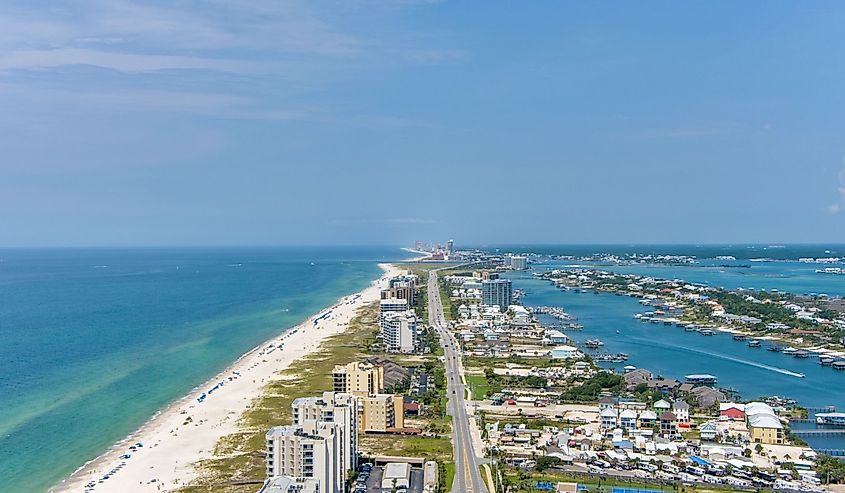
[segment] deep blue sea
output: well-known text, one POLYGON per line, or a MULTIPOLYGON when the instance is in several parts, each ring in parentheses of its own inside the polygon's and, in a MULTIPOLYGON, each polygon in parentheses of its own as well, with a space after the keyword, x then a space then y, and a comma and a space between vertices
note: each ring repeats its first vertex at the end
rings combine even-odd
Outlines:
POLYGON ((7 493, 42 492, 143 424, 153 414, 232 363, 240 355, 288 327, 294 326, 340 297, 362 289, 379 276, 378 262, 404 259, 407 255, 398 248, 362 248, 68 249, 0 250, 0 491, 7 493))

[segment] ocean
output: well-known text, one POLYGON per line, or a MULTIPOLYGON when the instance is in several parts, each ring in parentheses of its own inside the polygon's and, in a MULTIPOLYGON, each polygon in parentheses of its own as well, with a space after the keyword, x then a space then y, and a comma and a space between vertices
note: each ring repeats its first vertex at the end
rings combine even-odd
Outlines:
POLYGON ((294 326, 340 297, 360 290, 380 275, 379 262, 400 260, 408 256, 398 248, 376 247, 342 248, 288 248, 0 249, 0 492, 25 493, 44 491, 142 425, 152 415, 232 363, 237 357, 288 327, 294 326))

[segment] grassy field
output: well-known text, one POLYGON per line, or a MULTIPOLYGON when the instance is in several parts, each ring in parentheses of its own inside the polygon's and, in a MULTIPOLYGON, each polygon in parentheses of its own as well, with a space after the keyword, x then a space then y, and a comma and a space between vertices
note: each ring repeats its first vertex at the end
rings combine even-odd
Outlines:
POLYGON ((359 448, 364 451, 368 451, 373 454, 381 455, 417 457, 445 462, 452 461, 452 444, 448 437, 397 436, 393 435, 367 434, 361 436, 359 440, 359 448))
POLYGON ((486 399, 489 395, 497 393, 501 391, 501 385, 488 382, 484 375, 470 375, 466 375, 466 379, 472 390, 474 400, 481 400, 486 399))

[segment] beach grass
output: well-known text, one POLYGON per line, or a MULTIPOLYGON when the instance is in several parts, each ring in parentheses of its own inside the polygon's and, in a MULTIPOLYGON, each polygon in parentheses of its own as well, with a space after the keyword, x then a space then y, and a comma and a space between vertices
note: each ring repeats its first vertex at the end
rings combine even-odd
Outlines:
MULTIPOLYGON (((369 356, 364 352, 372 338, 377 312, 377 303, 361 307, 344 332, 327 338, 318 350, 294 362, 280 373, 281 379, 271 382, 243 415, 239 423, 239 431, 221 438, 216 445, 213 458, 199 462, 196 466, 199 476, 189 484, 177 490, 181 493, 254 493, 257 489, 255 484, 236 484, 241 481, 260 481, 266 477, 265 452, 265 434, 270 427, 291 424, 291 406, 293 399, 314 395, 332 388, 331 373, 335 364, 345 364, 369 356)), ((423 448, 437 449, 433 444, 422 443, 423 448)))
MULTIPOLYGON (((199 476, 195 480, 179 489, 178 493, 255 493, 257 483, 243 484, 244 481, 261 481, 266 477, 265 434, 270 427, 290 424, 292 420, 291 404, 294 399, 313 395, 332 389, 331 373, 336 364, 345 364, 375 355, 369 349, 374 341, 374 329, 377 325, 378 304, 375 302, 361 307, 344 332, 327 338, 318 350, 294 362, 280 373, 280 378, 268 384, 239 421, 239 431, 221 438, 215 445, 214 458, 198 462, 196 466, 199 476)), ((444 417, 420 418, 428 424, 425 428, 436 432, 435 436, 361 435, 358 447, 365 453, 384 455, 411 456, 434 460, 446 465, 446 481, 450 485, 455 472, 448 471, 452 460, 451 421, 444 417)), ((403 356, 380 354, 404 365, 417 366, 425 360, 436 356, 403 356)))

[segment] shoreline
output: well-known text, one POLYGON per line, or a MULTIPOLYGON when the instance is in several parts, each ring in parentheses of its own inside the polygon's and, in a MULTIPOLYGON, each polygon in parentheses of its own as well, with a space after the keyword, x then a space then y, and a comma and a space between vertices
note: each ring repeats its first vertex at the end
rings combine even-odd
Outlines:
POLYGON ((339 298, 332 304, 321 309, 299 324, 284 329, 268 340, 241 355, 223 370, 153 414, 141 427, 114 443, 100 455, 88 461, 47 491, 52 493, 103 492, 113 491, 130 492, 152 492, 171 491, 187 484, 198 476, 193 464, 213 456, 213 450, 220 438, 237 431, 240 418, 269 382, 280 378, 278 373, 295 361, 317 350, 327 337, 343 332, 361 306, 379 298, 379 292, 390 278, 401 270, 397 264, 378 264, 383 272, 364 289, 339 298), (131 451, 130 446, 140 442, 143 446, 131 451), (98 482, 111 471, 115 471, 106 481, 98 482), (85 487, 90 481, 96 485, 92 490, 85 487), (130 458, 121 458, 128 453, 130 458))

